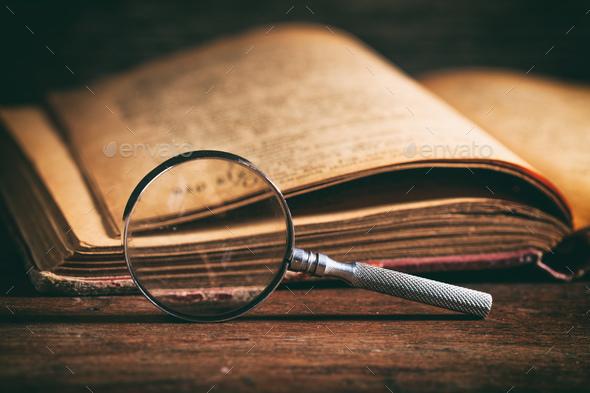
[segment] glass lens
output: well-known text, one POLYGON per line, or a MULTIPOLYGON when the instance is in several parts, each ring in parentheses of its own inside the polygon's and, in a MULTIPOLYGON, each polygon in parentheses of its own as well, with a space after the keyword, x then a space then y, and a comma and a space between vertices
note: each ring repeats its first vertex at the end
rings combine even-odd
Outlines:
POLYGON ((279 283, 285 271, 292 244, 292 222, 282 195, 261 173, 245 160, 223 153, 195 153, 187 157, 178 157, 172 166, 163 164, 160 169, 149 174, 134 193, 126 214, 124 239, 128 266, 137 284, 147 297, 163 310, 186 319, 201 321, 225 320, 240 315, 265 298, 279 283))

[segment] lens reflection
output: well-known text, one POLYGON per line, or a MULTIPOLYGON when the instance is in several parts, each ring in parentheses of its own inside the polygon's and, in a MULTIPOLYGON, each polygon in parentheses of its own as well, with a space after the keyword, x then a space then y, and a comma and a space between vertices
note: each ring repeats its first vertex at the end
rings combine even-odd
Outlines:
POLYGON ((260 173, 241 161, 218 157, 193 157, 177 164, 160 173, 142 190, 127 217, 125 237, 127 261, 131 272, 141 289, 152 301, 165 310, 191 320, 220 320, 236 316, 253 306, 277 285, 286 267, 285 254, 289 249, 291 240, 290 225, 282 197, 260 173))

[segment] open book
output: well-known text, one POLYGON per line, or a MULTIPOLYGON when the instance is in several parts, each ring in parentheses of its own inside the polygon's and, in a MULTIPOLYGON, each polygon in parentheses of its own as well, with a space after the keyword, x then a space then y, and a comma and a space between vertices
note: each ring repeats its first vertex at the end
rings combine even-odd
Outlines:
POLYGON ((485 71, 459 71, 430 75, 419 84, 351 36, 331 28, 302 25, 282 25, 270 30, 256 30, 180 53, 73 90, 51 93, 44 107, 18 107, 1 109, 1 190, 5 216, 18 238, 30 265, 27 270, 38 290, 68 293, 102 293, 125 292, 134 289, 124 262, 121 239, 123 209, 134 187, 145 174, 169 157, 191 150, 221 150, 244 156, 261 168, 284 192, 294 217, 297 246, 320 251, 344 261, 360 260, 384 267, 414 272, 498 268, 535 263, 558 278, 567 279, 583 274, 589 262, 590 188, 590 89, 507 72, 485 71))

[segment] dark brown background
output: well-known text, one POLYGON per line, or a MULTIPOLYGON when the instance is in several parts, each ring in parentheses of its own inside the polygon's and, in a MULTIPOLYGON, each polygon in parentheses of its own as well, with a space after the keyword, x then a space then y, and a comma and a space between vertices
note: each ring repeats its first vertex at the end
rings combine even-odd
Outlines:
POLYGON ((406 0, 400 1, 254 1, 151 1, 102 1, 98 2, 34 1, 9 1, 5 3, 15 15, 3 6, 0 10, 1 37, 4 41, 0 65, 1 102, 23 101, 42 96, 46 90, 67 85, 72 85, 139 64, 146 60, 201 43, 209 39, 259 25, 271 25, 281 21, 308 21, 338 27, 357 35, 412 75, 435 69, 460 66, 497 66, 515 68, 524 71, 535 65, 534 71, 577 80, 590 80, 590 15, 585 14, 590 8, 588 1, 517 1, 503 0, 474 2, 469 0, 447 1, 406 0), (67 65, 77 74, 72 76, 63 64, 67 65), (55 57, 45 47, 50 47, 55 57), (544 55, 553 46, 551 53, 544 55))

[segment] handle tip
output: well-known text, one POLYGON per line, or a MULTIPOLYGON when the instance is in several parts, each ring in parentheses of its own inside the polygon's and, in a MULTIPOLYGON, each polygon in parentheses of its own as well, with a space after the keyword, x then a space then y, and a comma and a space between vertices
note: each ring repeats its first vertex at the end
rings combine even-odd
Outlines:
POLYGON ((468 290, 476 293, 475 299, 471 301, 469 306, 465 305, 464 307, 458 308, 455 310, 461 312, 475 316, 481 319, 486 319, 491 311, 493 304, 493 299, 491 294, 484 292, 477 291, 473 290, 468 290))

